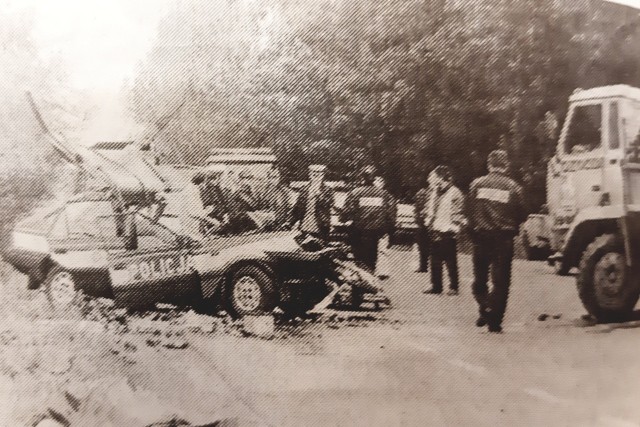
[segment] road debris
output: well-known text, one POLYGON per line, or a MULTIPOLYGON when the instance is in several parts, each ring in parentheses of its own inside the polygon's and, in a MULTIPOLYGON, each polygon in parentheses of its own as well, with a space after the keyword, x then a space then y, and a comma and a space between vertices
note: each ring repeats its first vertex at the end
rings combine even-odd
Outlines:
POLYGON ((243 319, 242 330, 249 335, 265 339, 270 339, 274 337, 275 329, 274 317, 270 315, 266 315, 264 316, 245 316, 243 319))

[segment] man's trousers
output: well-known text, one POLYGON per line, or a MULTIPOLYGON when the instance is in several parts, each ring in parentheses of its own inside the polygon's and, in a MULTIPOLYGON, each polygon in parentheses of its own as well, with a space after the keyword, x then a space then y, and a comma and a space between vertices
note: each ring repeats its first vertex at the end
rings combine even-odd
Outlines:
POLYGON ((419 257, 418 264, 418 271, 423 272, 427 272, 428 270, 431 245, 430 232, 424 227, 419 227, 416 232, 416 242, 418 250, 419 257))
POLYGON ((431 282, 433 291, 442 291, 443 287, 443 264, 446 265, 449 277, 451 290, 458 290, 459 283, 459 279, 457 259, 457 243, 455 235, 446 233, 433 238, 431 242, 431 282))
POLYGON ((474 281, 472 287, 474 296, 479 306, 480 311, 490 325, 500 326, 503 320, 506 309, 509 292, 513 254, 513 233, 509 232, 496 231, 494 232, 478 232, 473 237, 473 255, 474 281), (489 272, 491 272, 492 289, 490 291, 488 285, 489 272))
POLYGON ((380 230, 355 230, 352 232, 351 241, 352 251, 356 261, 370 269, 372 273, 375 272, 378 254, 378 243, 385 233, 380 230))

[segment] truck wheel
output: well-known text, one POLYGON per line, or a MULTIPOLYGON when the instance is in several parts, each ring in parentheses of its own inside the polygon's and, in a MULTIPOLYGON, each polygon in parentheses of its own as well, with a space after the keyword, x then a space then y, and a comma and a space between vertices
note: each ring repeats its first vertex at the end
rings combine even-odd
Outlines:
POLYGON ((534 257, 533 249, 530 245, 530 244, 527 233, 526 232, 522 234, 522 246, 524 251, 525 257, 528 260, 534 260, 535 256, 534 257))
POLYGON ((228 309, 229 314, 236 318, 248 315, 259 315, 270 313, 276 307, 278 300, 275 284, 272 278, 259 268, 254 266, 248 266, 238 269, 232 276, 226 292, 227 295, 228 309))
POLYGON ((552 266, 555 274, 561 276, 568 276, 570 272, 570 269, 565 266, 561 260, 556 260, 552 262, 552 266))
POLYGON ((51 268, 48 273, 44 282, 44 289, 49 303, 54 312, 58 315, 62 315, 66 317, 82 317, 85 298, 82 292, 78 290, 77 286, 72 273, 57 265, 51 268))
POLYGON ((626 263, 623 243, 620 238, 612 234, 606 234, 598 237, 588 246, 582 257, 577 278, 577 285, 580 298, 587 311, 600 322, 608 322, 624 320, 631 314, 638 300, 640 293, 640 280, 630 272, 626 263))

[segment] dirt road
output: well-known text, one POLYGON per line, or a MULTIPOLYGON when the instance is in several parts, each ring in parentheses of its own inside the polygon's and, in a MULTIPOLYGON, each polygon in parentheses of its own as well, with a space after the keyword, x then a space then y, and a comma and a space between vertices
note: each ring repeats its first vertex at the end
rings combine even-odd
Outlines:
POLYGON ((12 273, 4 274, 2 307, 5 318, 0 326, 0 425, 26 425, 52 409, 63 412, 70 395, 76 400, 76 415, 67 415, 73 425, 108 420, 115 425, 147 425, 176 415, 196 425, 223 419, 236 419, 239 425, 407 425, 549 425, 622 426, 640 425, 640 387, 639 328, 586 325, 572 278, 557 277, 542 263, 519 261, 515 263, 512 292, 503 335, 494 335, 475 327, 476 309, 470 290, 470 259, 461 255, 462 293, 458 297, 422 295, 429 277, 409 271, 408 252, 393 251, 395 271, 387 286, 394 307, 376 315, 376 320, 336 319, 280 326, 272 340, 241 336, 236 327, 218 318, 199 331, 180 324, 180 316, 169 320, 129 319, 105 322, 48 320, 39 294, 26 292, 23 279, 12 273))

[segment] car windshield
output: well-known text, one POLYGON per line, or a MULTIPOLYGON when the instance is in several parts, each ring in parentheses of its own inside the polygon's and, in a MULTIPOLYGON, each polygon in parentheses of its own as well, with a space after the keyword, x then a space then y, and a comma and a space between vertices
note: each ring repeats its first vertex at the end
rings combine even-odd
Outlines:
MULTIPOLYGON (((98 240, 106 240, 123 237, 126 235, 124 215, 116 211, 110 200, 81 200, 67 203, 64 209, 63 215, 59 217, 51 232, 53 236, 60 238, 70 237, 75 238, 94 238, 98 240)), ((194 240, 181 234, 168 226, 158 221, 154 221, 142 211, 136 211, 136 233, 145 246, 181 246, 187 243, 194 244, 194 240)))
POLYGON ((136 227, 139 238, 152 237, 157 238, 164 244, 172 246, 182 246, 186 245, 193 246, 197 244, 197 241, 187 236, 183 235, 172 229, 168 226, 163 224, 158 221, 154 221, 143 213, 137 211, 136 218, 136 227))

